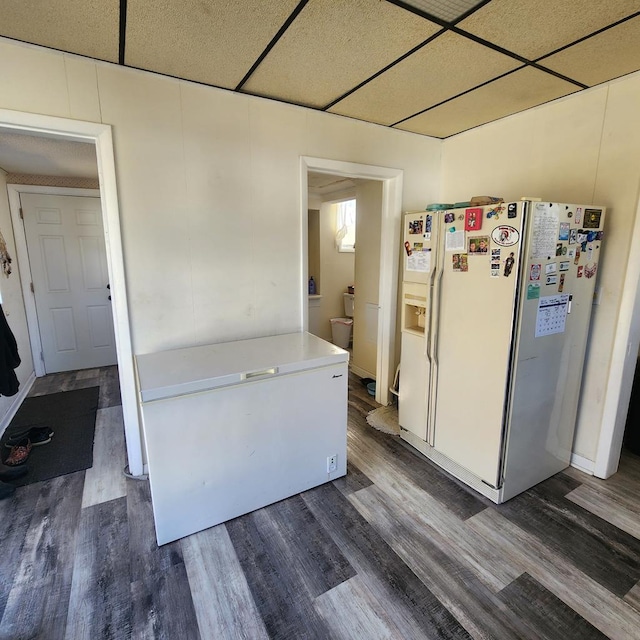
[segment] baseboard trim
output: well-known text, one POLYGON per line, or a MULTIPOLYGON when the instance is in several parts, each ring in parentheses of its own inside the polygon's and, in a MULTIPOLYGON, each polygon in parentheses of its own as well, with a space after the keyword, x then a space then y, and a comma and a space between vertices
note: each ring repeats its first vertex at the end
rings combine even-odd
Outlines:
POLYGON ((375 374, 371 374, 370 372, 365 371, 365 370, 350 363, 349 366, 350 369, 353 373, 361 378, 370 378, 375 379, 375 374))
POLYGON ((35 371, 34 373, 33 371, 27 381, 22 385, 20 390, 13 398, 13 400, 8 410, 0 421, 0 438, 2 436, 32 387, 36 379, 35 371))
POLYGON ((570 465, 575 468, 590 475, 594 475, 595 466, 595 462, 577 454, 571 453, 570 465))

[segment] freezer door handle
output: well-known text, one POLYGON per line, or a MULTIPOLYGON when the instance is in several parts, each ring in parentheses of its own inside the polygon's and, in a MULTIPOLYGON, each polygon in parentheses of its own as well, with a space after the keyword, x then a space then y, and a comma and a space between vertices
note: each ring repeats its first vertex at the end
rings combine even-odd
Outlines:
POLYGON ((274 367, 267 369, 251 372, 246 372, 241 375, 241 380, 247 380, 249 379, 267 375, 274 375, 278 373, 278 367, 274 367))

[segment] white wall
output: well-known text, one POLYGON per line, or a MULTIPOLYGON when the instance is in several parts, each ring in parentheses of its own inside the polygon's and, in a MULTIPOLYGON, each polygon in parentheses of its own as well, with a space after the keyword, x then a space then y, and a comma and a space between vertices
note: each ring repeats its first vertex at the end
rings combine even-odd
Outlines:
POLYGON ((356 188, 357 211, 356 228, 355 276, 356 288, 354 317, 353 366, 366 373, 368 377, 376 378, 377 354, 377 325, 373 308, 366 305, 378 306, 379 302, 381 227, 382 215, 382 183, 378 181, 367 181, 358 184, 356 188))
MULTIPOLYGON (((605 205, 608 210, 597 285, 602 289, 600 306, 594 306, 574 452, 592 462, 595 458, 603 415, 603 403, 621 300, 637 203, 640 178, 640 127, 637 122, 640 105, 640 73, 623 78, 445 140, 443 146, 443 176, 441 201, 464 201, 475 195, 495 195, 510 200, 526 196, 538 196, 546 200, 605 205)), ((627 356, 636 361, 637 343, 627 356)))
POLYGON ((302 325, 302 303, 306 304, 306 283, 302 282, 300 155, 398 168, 404 171, 403 209, 416 209, 437 198, 440 182, 440 141, 315 111, 184 82, 0 39, 0 108, 112 124, 125 264, 134 353, 299 330, 302 325))
MULTIPOLYGON (((34 370, 24 305, 17 262, 15 245, 6 186, 6 173, 0 169, 0 230, 5 240, 9 254, 12 259, 12 273, 7 277, 0 271, 0 291, 2 298, 2 307, 8 323, 17 343, 21 364, 15 371, 20 385, 19 391, 23 391, 34 370)), ((17 396, 6 397, 0 395, 0 421, 12 409, 17 396)), ((0 427, 0 433, 4 430, 0 427)))

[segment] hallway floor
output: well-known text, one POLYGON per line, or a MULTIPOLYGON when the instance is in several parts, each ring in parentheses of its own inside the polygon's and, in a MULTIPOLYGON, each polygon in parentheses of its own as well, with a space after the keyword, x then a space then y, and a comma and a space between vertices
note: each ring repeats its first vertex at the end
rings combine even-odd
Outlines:
MULTIPOLYGON (((13 497, 0 502, 0 640, 165 639, 169 640, 280 639, 411 639, 462 638, 587 640, 608 637, 620 640, 640 638, 640 457, 624 455, 619 473, 605 483, 571 468, 498 507, 450 478, 395 438, 369 428, 364 417, 376 405, 356 378, 351 378, 348 434, 349 474, 343 478, 160 548, 156 546, 148 482, 126 479, 122 417, 115 367, 48 376, 37 381, 32 395, 100 384, 101 392, 97 418, 93 468, 18 489, 13 497)), ((176 474, 188 473, 188 464, 179 460, 179 425, 176 429, 176 474)))

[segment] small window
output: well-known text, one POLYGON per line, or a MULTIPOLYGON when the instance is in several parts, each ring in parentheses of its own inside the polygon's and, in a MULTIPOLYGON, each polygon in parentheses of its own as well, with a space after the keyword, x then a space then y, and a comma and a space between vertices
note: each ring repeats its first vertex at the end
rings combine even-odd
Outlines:
POLYGON ((349 199, 335 204, 336 216, 336 246, 339 252, 355 252, 356 228, 356 199, 349 199))

